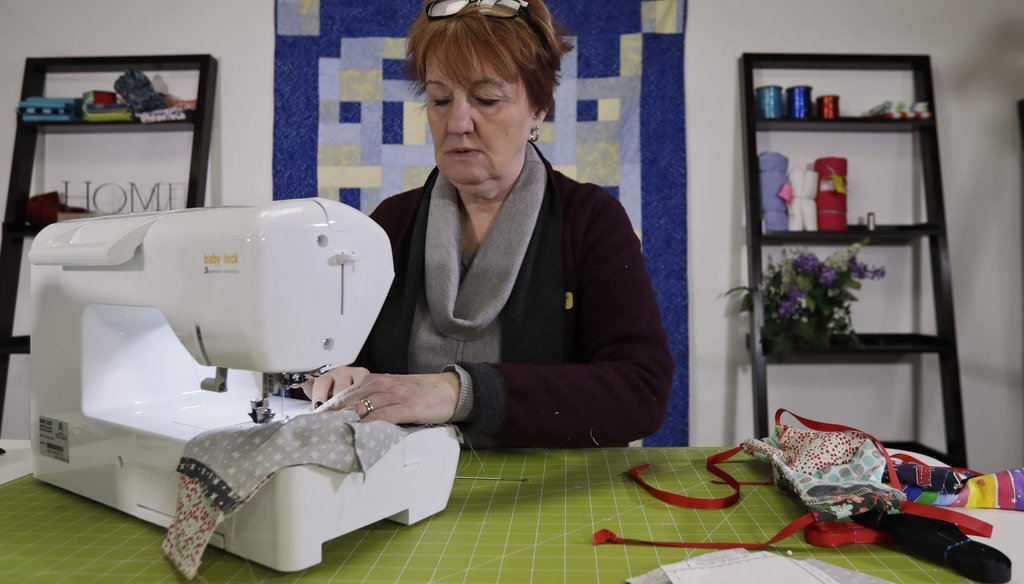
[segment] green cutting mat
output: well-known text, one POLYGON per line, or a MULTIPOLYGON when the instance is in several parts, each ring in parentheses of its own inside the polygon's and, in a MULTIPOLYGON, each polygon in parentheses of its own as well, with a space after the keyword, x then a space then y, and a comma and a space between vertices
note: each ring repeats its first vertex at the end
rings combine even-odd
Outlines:
MULTIPOLYGON (((533 449, 463 452, 458 476, 523 479, 527 481, 457 479, 446 511, 408 527, 384 521, 325 544, 323 563, 303 572, 282 574, 208 547, 197 582, 353 582, 376 583, 407 582, 621 583, 627 578, 707 551, 642 546, 592 545, 592 532, 605 527, 623 537, 676 541, 765 541, 803 512, 794 499, 771 486, 743 487, 740 504, 724 510, 689 510, 672 507, 653 498, 624 475, 625 470, 644 463, 653 465, 644 477, 658 488, 697 497, 729 495, 728 486, 712 484, 704 467, 706 457, 723 449, 675 448, 628 448, 565 451, 533 449)), ((0 581, 24 583, 184 582, 163 558, 160 549, 165 530, 27 477, 0 486, 0 581)), ((893 548, 877 545, 824 549, 806 545, 801 536, 794 536, 772 548, 797 558, 813 557, 895 582, 966 582, 950 570, 906 556, 893 548)), ((767 480, 768 466, 741 456, 723 466, 740 481, 767 480)))

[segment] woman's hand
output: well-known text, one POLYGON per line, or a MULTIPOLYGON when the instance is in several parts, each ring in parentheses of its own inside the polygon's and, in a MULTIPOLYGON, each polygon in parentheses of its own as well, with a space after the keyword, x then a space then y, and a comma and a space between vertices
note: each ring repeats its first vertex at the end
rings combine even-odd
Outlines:
POLYGON ((445 423, 453 417, 458 401, 460 387, 458 375, 452 372, 435 374, 399 375, 369 373, 366 369, 343 367, 328 372, 316 379, 307 395, 315 402, 324 400, 323 410, 349 409, 355 411, 365 421, 382 420, 397 424, 422 424, 445 423))
POLYGON ((326 372, 318 377, 314 377, 307 375, 307 379, 302 388, 307 397, 312 401, 315 407, 319 407, 338 391, 359 382, 370 373, 367 369, 359 367, 337 367, 326 372))

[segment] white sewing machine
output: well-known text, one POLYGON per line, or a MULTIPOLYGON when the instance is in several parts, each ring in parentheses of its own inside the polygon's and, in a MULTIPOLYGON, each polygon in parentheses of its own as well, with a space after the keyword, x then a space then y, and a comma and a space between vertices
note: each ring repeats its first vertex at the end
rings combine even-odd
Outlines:
MULTIPOLYGON (((361 212, 328 199, 298 199, 257 207, 224 207, 105 217, 52 224, 36 237, 30 252, 34 319, 31 365, 34 476, 166 528, 174 517, 178 482, 177 464, 187 441, 205 430, 251 421, 282 420, 310 409, 309 402, 268 395, 280 373, 302 373, 353 362, 369 333, 393 280, 391 248, 385 232, 361 212)), ((216 530, 210 544, 281 571, 300 570, 321 562, 321 543, 385 518, 409 524, 441 511, 447 504, 460 450, 452 428, 437 427, 411 433, 365 473, 341 473, 312 465, 285 468, 216 530)))

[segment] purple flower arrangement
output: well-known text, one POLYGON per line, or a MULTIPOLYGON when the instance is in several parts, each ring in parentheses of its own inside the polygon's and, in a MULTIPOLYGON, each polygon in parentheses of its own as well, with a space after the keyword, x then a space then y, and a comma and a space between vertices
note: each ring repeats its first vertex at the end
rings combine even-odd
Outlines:
MULTIPOLYGON (((856 298, 852 292, 861 288, 861 280, 875 280, 885 276, 885 268, 868 266, 857 259, 856 255, 867 241, 837 251, 821 261, 815 254, 802 250, 783 250, 781 263, 775 264, 770 257, 759 289, 764 303, 764 321, 761 333, 765 351, 781 362, 794 350, 818 350, 836 345, 855 346, 859 341, 851 323, 851 304, 856 298)), ((753 297, 751 288, 743 287, 729 291, 745 291, 740 310, 747 311, 752 308, 753 297)))

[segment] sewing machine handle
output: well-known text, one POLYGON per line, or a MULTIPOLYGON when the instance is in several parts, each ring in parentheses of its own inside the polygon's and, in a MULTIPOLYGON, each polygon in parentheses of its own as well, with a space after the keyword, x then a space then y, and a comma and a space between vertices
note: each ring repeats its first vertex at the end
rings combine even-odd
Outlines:
POLYGON ((135 254, 150 227, 163 214, 157 213, 113 216, 51 224, 38 234, 29 254, 30 262, 39 265, 84 266, 116 266, 129 261, 135 254))

